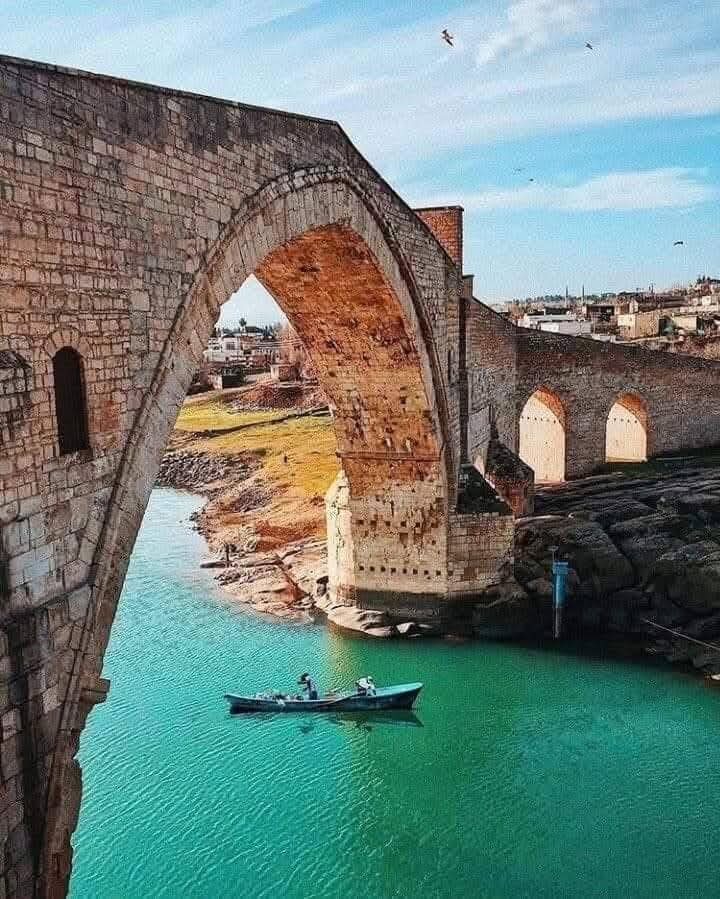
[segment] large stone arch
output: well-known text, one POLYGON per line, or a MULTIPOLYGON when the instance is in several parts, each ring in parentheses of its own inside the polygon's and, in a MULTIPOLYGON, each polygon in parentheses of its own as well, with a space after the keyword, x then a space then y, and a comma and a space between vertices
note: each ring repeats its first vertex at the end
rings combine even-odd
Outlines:
POLYGON ((221 303, 254 271, 269 285, 311 348, 334 403, 343 471, 327 503, 333 554, 332 588, 337 602, 386 606, 397 620, 470 618, 483 590, 501 581, 512 551, 513 519, 467 462, 466 355, 458 210, 429 216, 449 250, 362 157, 336 123, 0 56, 0 139, 11 149, 3 155, 3 264, 0 268, 0 377, 13 393, 0 412, 0 655, 5 689, 0 752, 5 787, 20 799, 5 816, 0 862, 9 896, 63 897, 70 868, 70 842, 80 798, 80 771, 73 759, 86 716, 109 686, 100 676, 102 659, 125 571, 165 442, 221 303), (56 335, 66 344, 84 340, 91 367, 89 448, 61 455, 55 438, 49 366, 56 335), (311 300, 324 314, 309 314, 311 300), (345 293, 329 290, 340 279, 345 293))
MULTIPOLYGON (((323 385, 336 407, 336 431, 340 455, 347 466, 350 486, 365 480, 370 488, 386 485, 386 476, 403 467, 413 467, 416 477, 426 465, 437 470, 437 486, 449 502, 457 463, 449 440, 446 389, 432 342, 422 339, 429 332, 421 302, 407 279, 403 261, 392 250, 389 227, 379 223, 364 197, 351 186, 350 180, 336 172, 301 172, 265 187, 234 217, 200 266, 161 352, 156 371, 137 416, 119 472, 105 527, 98 541, 98 589, 103 582, 102 571, 123 571, 132 548, 127 529, 139 526, 165 443, 221 306, 253 272, 271 289, 309 349, 323 385), (318 310, 309 307, 311 290, 284 290, 294 275, 302 275, 303 257, 312 257, 311 243, 327 264, 342 250, 363 266, 360 278, 376 300, 382 291, 383 305, 375 305, 371 320, 346 322, 357 333, 373 322, 378 331, 360 335, 360 351, 351 362, 359 363, 363 352, 372 349, 375 359, 367 359, 362 376, 372 375, 372 364, 384 360, 387 365, 353 402, 347 390, 343 404, 334 373, 325 361, 330 354, 340 361, 342 346, 322 346, 310 331, 313 322, 318 323, 318 310), (403 415, 381 421, 387 434, 379 431, 381 409, 363 408, 363 403, 385 394, 386 411, 394 412, 386 397, 388 389, 398 389, 403 366, 410 375, 403 415), (372 468, 385 466, 386 470, 373 481, 372 468), (395 316, 394 331, 386 318, 391 312, 395 316), (363 429, 363 416, 376 426, 363 429)), ((331 334, 321 342, 333 342, 331 334)))
POLYGON ((233 218, 196 275, 159 357, 156 371, 134 423, 104 521, 91 521, 84 545, 93 549, 94 584, 78 639, 79 646, 67 692, 48 795, 47 832, 43 840, 46 896, 59 896, 66 873, 60 861, 69 858, 69 838, 76 821, 80 798, 79 768, 73 758, 89 707, 87 697, 103 695, 102 661, 128 561, 171 428, 222 305, 253 272, 270 289, 307 346, 320 379, 332 402, 342 474, 328 495, 331 586, 340 602, 379 607, 395 594, 436 592, 448 578, 447 520, 450 513, 453 454, 448 449, 446 391, 432 345, 423 339, 429 332, 425 314, 390 231, 349 182, 336 174, 318 173, 310 180, 305 172, 267 187, 233 218), (411 535, 404 543, 392 538, 397 530, 411 535), (365 291, 366 303, 359 303, 358 290, 365 291))

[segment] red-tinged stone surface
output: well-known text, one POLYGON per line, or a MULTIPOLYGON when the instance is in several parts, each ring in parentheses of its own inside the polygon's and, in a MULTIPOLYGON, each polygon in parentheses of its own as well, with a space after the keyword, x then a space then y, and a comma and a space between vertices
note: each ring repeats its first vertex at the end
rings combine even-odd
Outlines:
POLYGON ((462 269, 463 263, 463 209, 459 206, 450 206, 448 207, 434 207, 420 208, 414 210, 420 219, 425 222, 456 264, 462 269))

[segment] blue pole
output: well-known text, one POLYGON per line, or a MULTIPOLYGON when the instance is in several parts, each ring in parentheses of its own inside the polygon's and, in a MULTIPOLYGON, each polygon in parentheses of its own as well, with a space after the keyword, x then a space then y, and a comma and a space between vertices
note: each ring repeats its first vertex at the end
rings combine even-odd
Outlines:
POLYGON ((568 573, 569 563, 561 561, 553 561, 552 569, 553 577, 553 604, 554 612, 553 633, 554 639, 559 639, 561 634, 562 616, 562 610, 565 600, 565 579, 568 573))

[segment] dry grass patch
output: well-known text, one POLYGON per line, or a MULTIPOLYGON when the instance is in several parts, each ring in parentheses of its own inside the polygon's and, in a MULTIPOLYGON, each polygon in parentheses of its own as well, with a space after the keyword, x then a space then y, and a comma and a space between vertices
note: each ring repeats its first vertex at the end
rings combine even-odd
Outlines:
POLYGON ((213 392, 188 398, 181 409, 175 427, 178 431, 193 431, 220 430, 258 422, 271 420, 278 415, 270 411, 234 412, 222 392, 213 390, 213 392))
POLYGON ((177 425, 176 440, 184 431, 183 448, 212 453, 253 455, 261 465, 252 476, 238 483, 231 483, 207 508, 206 521, 219 538, 232 542, 231 532, 252 530, 258 537, 258 549, 273 550, 298 540, 325 535, 324 495, 339 471, 332 420, 326 416, 308 416, 273 422, 278 412, 231 412, 226 403, 220 401, 216 393, 188 399, 181 412, 177 425), (233 427, 250 425, 240 430, 212 437, 191 437, 187 432, 233 427))

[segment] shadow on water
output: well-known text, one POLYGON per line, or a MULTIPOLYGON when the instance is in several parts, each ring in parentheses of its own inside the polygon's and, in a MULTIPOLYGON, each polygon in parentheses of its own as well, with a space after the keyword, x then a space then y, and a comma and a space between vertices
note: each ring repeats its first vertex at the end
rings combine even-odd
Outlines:
POLYGON ((343 713, 334 719, 337 724, 341 726, 356 727, 362 729, 371 729, 377 727, 408 727, 421 728, 425 725, 414 711, 399 711, 343 713))
POLYGON ((520 648, 534 650, 564 658, 581 659, 596 662, 606 662, 621 661, 631 664, 636 664, 645 668, 660 668, 666 671, 670 670, 668 663, 661 658, 648 652, 646 648, 648 640, 628 636, 594 633, 585 635, 574 633, 557 640, 549 636, 534 640, 522 640, 514 641, 514 645, 520 648))
MULTIPOLYGON (((291 719, 298 719, 298 732, 305 734, 312 733, 320 722, 329 722, 340 727, 368 730, 379 728, 401 727, 424 728, 424 723, 414 711, 399 710, 323 713, 294 712, 291 719)), ((228 717, 234 719, 241 719, 266 722, 269 717, 277 717, 270 713, 242 712, 228 712, 228 717)))

